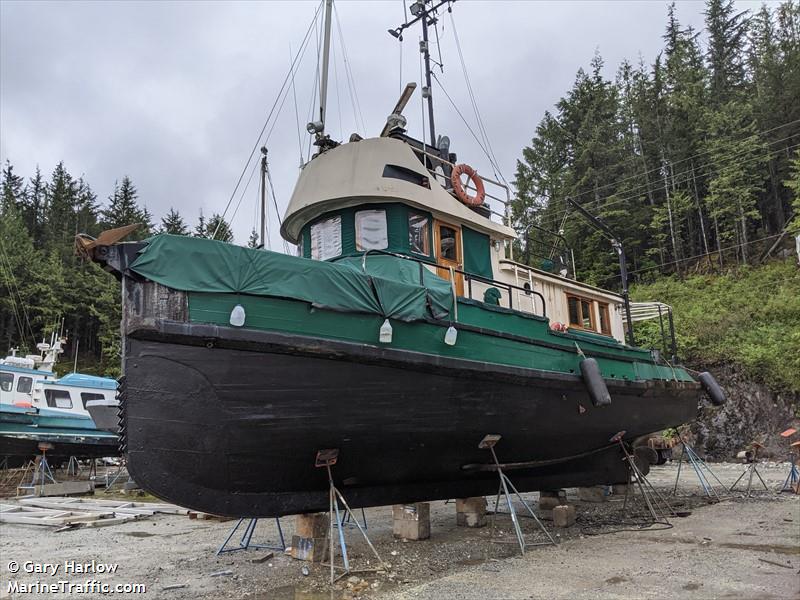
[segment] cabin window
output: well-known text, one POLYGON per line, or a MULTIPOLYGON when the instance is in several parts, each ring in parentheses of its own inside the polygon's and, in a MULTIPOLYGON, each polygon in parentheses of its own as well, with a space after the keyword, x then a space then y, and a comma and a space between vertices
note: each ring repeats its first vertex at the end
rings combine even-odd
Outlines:
POLYGON ((81 400, 84 408, 86 408, 88 401, 93 400, 104 400, 105 398, 103 394, 91 393, 81 392, 81 400))
POLYGON ((325 260, 342 255, 342 235, 341 216, 336 216, 319 222, 312 225, 310 229, 311 247, 311 258, 318 260, 325 260))
POLYGON ((355 213, 355 245, 357 251, 373 250, 382 250, 388 248, 388 229, 387 224, 386 211, 382 210, 363 210, 355 213))
POLYGON ((411 252, 420 254, 430 256, 430 225, 429 218, 424 214, 413 212, 409 212, 408 218, 409 230, 409 248, 411 252))
POLYGON ((611 335, 611 331, 609 313, 609 305, 605 303, 598 303, 599 320, 600 330, 601 333, 607 335, 611 335))
POLYGON ((571 295, 567 295, 569 319, 569 323, 571 327, 575 327, 580 329, 595 330, 595 328, 592 308, 594 303, 592 300, 571 295))
POLYGON ((47 404, 50 407, 66 409, 72 408, 72 400, 68 391, 60 390, 53 390, 49 389, 44 391, 47 404))
POLYGON ((6 392, 11 392, 13 389, 13 384, 14 378, 13 374, 9 373, 0 373, 0 390, 6 392))
POLYGON ((17 386, 17 393, 23 393, 27 394, 31 393, 32 387, 32 383, 33 381, 31 377, 22 376, 18 379, 17 386))
POLYGON ((439 239, 438 258, 447 260, 457 261, 457 237, 456 230, 450 226, 440 225, 439 228, 439 239))

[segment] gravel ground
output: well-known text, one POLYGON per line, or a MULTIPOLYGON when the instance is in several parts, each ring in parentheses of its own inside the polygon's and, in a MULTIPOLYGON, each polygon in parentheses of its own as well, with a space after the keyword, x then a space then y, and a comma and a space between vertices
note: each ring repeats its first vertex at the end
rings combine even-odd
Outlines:
MULTIPOLYGON (((670 498, 678 511, 692 514, 669 518, 673 527, 640 529, 630 515, 642 514, 639 500, 623 515, 623 498, 615 496, 602 503, 579 502, 573 489, 569 491, 570 502, 576 504, 579 518, 576 526, 557 530, 548 525, 560 544, 529 548, 522 558, 515 544, 508 514, 497 515, 492 528, 472 529, 456 527, 454 503, 431 503, 431 540, 406 542, 392 539, 390 506, 366 510, 370 538, 390 568, 382 574, 357 574, 330 590, 327 567, 298 562, 280 552, 264 562, 252 562, 268 554, 264 549, 215 556, 215 552, 235 523, 195 520, 186 517, 162 515, 109 527, 58 532, 34 526, 0 524, 0 598, 17 597, 8 593, 9 578, 20 583, 68 581, 81 584, 90 578, 107 584, 145 583, 148 597, 180 600, 200 598, 245 598, 255 600, 336 600, 355 597, 407 600, 501 598, 800 598, 800 496, 759 491, 747 499, 740 493, 724 496, 722 502, 710 504, 700 492, 695 474, 684 468, 676 498, 670 498), (93 560, 119 565, 114 574, 62 574, 65 560, 81 563, 93 560), (11 560, 23 565, 28 561, 63 565, 58 576, 7 572, 11 560), (184 583, 186 587, 167 589, 184 583)), ((376 567, 376 561, 354 527, 347 532, 349 553, 353 568, 376 567)), ((675 463, 653 468, 649 479, 664 496, 672 492, 676 474, 675 463)), ((772 490, 778 488, 788 474, 788 464, 761 464, 758 469, 772 490)), ((253 542, 277 543, 275 520, 260 520, 253 542)), ((729 486, 744 469, 739 464, 713 464, 714 473, 729 486)), ((545 539, 532 519, 521 519, 529 542, 545 539)), ((287 541, 292 540, 292 518, 281 520, 287 541)), ((537 494, 523 495, 535 507, 537 494)), ((56 593, 45 597, 73 597, 56 593)))

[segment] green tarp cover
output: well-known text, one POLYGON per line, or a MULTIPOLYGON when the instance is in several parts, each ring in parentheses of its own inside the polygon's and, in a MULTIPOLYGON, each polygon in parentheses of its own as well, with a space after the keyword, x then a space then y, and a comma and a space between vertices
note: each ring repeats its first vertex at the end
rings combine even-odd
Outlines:
POLYGON ((419 285, 419 267, 417 263, 394 257, 369 255, 366 260, 366 274, 362 269, 362 256, 334 262, 317 261, 205 239, 171 235, 159 235, 150 239, 129 269, 147 279, 178 290, 190 292, 234 293, 293 299, 308 302, 316 307, 348 312, 376 314, 406 321, 420 320, 430 316, 447 319, 452 303, 450 284, 429 272, 425 277, 425 286, 419 285))

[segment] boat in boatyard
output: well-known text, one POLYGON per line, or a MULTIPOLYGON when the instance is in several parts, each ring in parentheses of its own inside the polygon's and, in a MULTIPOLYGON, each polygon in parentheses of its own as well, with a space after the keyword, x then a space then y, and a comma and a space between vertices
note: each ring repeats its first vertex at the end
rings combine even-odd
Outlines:
POLYGON ((39 344, 44 356, 32 355, 25 357, 10 356, 0 361, 0 461, 10 465, 22 464, 40 453, 38 444, 45 442, 53 446, 48 452, 49 461, 57 463, 65 461, 73 456, 77 458, 92 458, 118 455, 116 383, 113 379, 73 373, 58 378, 52 369, 61 350, 62 341, 58 340, 51 344, 39 344))
MULTIPOLYGON (((622 430, 626 441, 694 419, 703 387, 684 368, 668 364, 655 352, 626 343, 626 296, 578 282, 551 262, 537 268, 515 261, 511 252, 518 233, 498 218, 491 204, 507 202, 509 189, 460 164, 445 138, 413 139, 406 130, 402 111, 415 86, 409 84, 379 137, 337 143, 324 133, 325 97, 321 95, 320 122, 308 124, 320 151, 303 167, 282 223, 282 237, 298 247, 299 257, 192 237, 161 235, 135 243, 77 237, 78 250, 122 279, 123 378, 120 385, 122 443, 130 473, 143 488, 171 502, 216 515, 267 517, 328 510, 328 474, 314 465, 318 450, 339 449, 333 476, 352 508, 497 493, 497 478, 490 455, 478 445, 486 434, 501 435, 496 451, 520 491, 627 482, 619 445, 609 439, 622 430)), ((423 26, 434 16, 434 6, 418 1, 423 26)))

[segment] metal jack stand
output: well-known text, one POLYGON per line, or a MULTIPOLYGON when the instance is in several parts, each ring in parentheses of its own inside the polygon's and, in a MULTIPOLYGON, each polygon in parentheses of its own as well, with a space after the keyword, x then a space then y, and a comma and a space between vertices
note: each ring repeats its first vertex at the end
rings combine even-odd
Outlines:
POLYGON ((280 539, 280 546, 272 546, 264 544, 255 544, 251 541, 259 519, 257 518, 249 518, 249 521, 245 527, 242 537, 238 546, 227 548, 226 547, 241 525, 248 519, 246 518, 240 518, 216 553, 217 557, 222 554, 244 550, 253 549, 261 550, 266 549, 282 551, 286 550, 285 541, 279 517, 275 519, 280 539))
POLYGON ((710 498, 713 496, 716 500, 720 500, 720 496, 708 478, 707 473, 711 475, 724 490, 725 486, 711 469, 705 461, 698 456, 693 447, 686 442, 683 438, 679 439, 684 449, 678 462, 678 468, 674 487, 671 494, 676 497, 682 465, 685 455, 687 464, 691 465, 703 489, 706 496, 710 498))
POLYGON ((82 470, 78 461, 75 456, 70 456, 66 471, 67 475, 72 477, 76 477, 80 474, 82 470))
MULTIPOLYGON (((343 514, 342 521, 342 526, 355 526, 353 521, 357 519, 356 515, 353 515, 349 510, 345 510, 343 514)), ((361 510, 363 530, 367 530, 368 528, 367 522, 364 509, 362 507, 361 510)))
MULTIPOLYGON (((340 511, 339 500, 343 505, 347 512, 352 514, 352 510, 341 493, 336 487, 333 481, 331 467, 335 465, 338 459, 338 449, 324 449, 317 452, 315 463, 316 468, 326 468, 329 482, 329 541, 330 547, 329 560, 331 585, 341 578, 351 573, 343 529, 343 516, 340 511), (338 533, 338 539, 343 561, 343 567, 335 566, 334 522, 338 533), (343 571, 339 576, 335 577, 336 569, 343 571)), ((358 520, 354 518, 353 523, 358 529, 379 563, 388 571, 387 566, 380 557, 358 520)), ((358 572, 371 572, 377 569, 362 569, 358 572)))
POLYGON ((500 435, 489 434, 484 437, 479 444, 479 449, 487 449, 491 452, 495 467, 498 474, 500 484, 498 490, 495 506, 495 513, 497 513, 501 492, 506 500, 518 543, 522 554, 524 554, 526 546, 556 545, 556 542, 528 504, 521 496, 513 484, 503 471, 501 465, 498 460, 494 447, 501 438, 500 435), (509 488, 527 510, 530 515, 536 522, 549 540, 548 542, 526 544, 519 522, 509 488))
POLYGON ((35 490, 38 485, 42 491, 47 483, 57 483, 47 459, 46 452, 55 448, 52 444, 45 442, 40 442, 38 445, 41 455, 34 464, 31 482, 27 485, 20 485, 18 489, 35 490))
MULTIPOLYGON (((613 436, 609 441, 618 443, 622 451, 629 470, 629 481, 635 483, 639 489, 652 521, 651 525, 658 524, 672 526, 666 514, 678 517, 678 515, 666 500, 652 485, 636 464, 633 456, 628 450, 623 440, 626 431, 622 430, 613 436)), ((626 490, 623 506, 623 512, 627 508, 629 492, 626 490)), ((629 482, 628 490, 633 489, 629 482)))
POLYGON ((116 472, 109 481, 108 474, 106 474, 106 483, 104 493, 110 493, 113 487, 122 476, 124 472, 126 478, 126 482, 130 481, 130 476, 127 470, 127 466, 126 459, 123 457, 116 472))
POLYGON ((740 452, 737 458, 741 458, 746 465, 746 467, 744 471, 729 489, 731 493, 736 486, 745 476, 749 474, 746 490, 746 497, 750 498, 752 489, 753 475, 755 474, 758 478, 767 492, 770 491, 757 469, 757 455, 760 448, 764 446, 757 442, 751 444, 752 450, 740 452))

